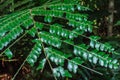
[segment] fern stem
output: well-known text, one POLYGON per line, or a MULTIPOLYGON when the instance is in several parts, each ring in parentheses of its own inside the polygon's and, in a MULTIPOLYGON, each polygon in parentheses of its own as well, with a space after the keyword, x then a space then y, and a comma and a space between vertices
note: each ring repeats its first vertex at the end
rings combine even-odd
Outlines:
POLYGON ((18 61, 18 59, 13 59, 7 60, 3 58, 3 59, 0 60, 6 62, 11 62, 18 61))
POLYGON ((50 3, 51 0, 49 0, 45 2, 42 6, 47 5, 49 3, 50 3))
POLYGON ((57 3, 62 0, 58 0, 50 2, 51 0, 48 1, 42 6, 47 5, 47 7, 50 3, 50 5, 56 3, 57 1, 57 3))
POLYGON ((15 74, 12 79, 13 80, 15 80, 16 77, 19 72, 25 63, 27 59, 29 56, 29 54, 27 57, 23 62, 15 74))
MULTIPOLYGON (((48 63, 53 73, 53 69, 53 68, 50 62, 50 59, 49 61, 47 54, 46 56, 45 48, 42 42, 41 43, 43 48, 43 52, 48 63)), ((55 79, 56 80, 57 80, 56 76, 53 74, 53 75, 55 79)), ((39 41, 41 41, 40 38, 39 41)), ((42 71, 44 68, 43 66, 43 68, 42 71)))
MULTIPOLYGON (((46 54, 44 49, 45 49, 43 44, 38 33, 37 27, 34 25, 35 30, 36 28, 38 38, 39 38, 40 43, 41 43, 43 48, 43 52, 47 61, 48 61, 48 63, 53 73, 53 69, 53 68, 46 54)), ((32 13, 31 14, 32 9, 28 10, 30 11, 30 14, 34 24, 35 24, 35 22, 33 18, 32 13)), ((56 80, 57 80, 56 76, 53 74, 53 75, 55 79, 56 80)))

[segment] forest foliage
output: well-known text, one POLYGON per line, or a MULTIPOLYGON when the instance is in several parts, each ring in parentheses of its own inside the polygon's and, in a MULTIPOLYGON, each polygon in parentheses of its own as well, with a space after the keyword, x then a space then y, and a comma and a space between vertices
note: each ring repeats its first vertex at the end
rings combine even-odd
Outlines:
MULTIPOLYGON (((92 0, 88 1, 84 0, 59 0, 55 1, 53 0, 48 1, 44 0, 42 1, 38 0, 34 0, 12 1, 6 0, 8 1, 1 0, 0 4, 0 8, 2 12, 0 19, 0 51, 1 67, 0 74, 8 74, 7 78, 14 80, 18 79, 18 80, 22 79, 29 80, 37 80, 41 79, 42 80, 46 79, 65 80, 78 80, 76 79, 83 80, 99 80, 103 79, 110 80, 119 80, 119 77, 115 77, 119 74, 119 50, 115 49, 120 47, 112 45, 118 41, 108 41, 103 37, 97 33, 97 29, 100 25, 99 24, 101 23, 97 17, 93 17, 92 13, 97 10, 99 12, 102 10, 101 5, 96 4, 96 0, 92 1, 92 0), (7 7, 10 7, 4 11, 2 10, 7 7)), ((119 20, 114 26, 120 26, 119 20)), ((3 75, 0 79, 6 78, 3 75)), ((106 9, 104 12, 106 13, 106 9)))

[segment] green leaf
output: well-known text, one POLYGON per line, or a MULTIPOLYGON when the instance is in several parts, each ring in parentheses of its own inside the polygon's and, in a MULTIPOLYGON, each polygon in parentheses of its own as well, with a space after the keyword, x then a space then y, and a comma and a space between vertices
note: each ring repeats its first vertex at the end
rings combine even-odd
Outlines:
POLYGON ((105 47, 105 45, 101 45, 100 48, 101 51, 104 51, 105 47))
POLYGON ((37 60, 41 53, 41 49, 42 47, 40 42, 39 41, 37 42, 36 43, 30 52, 29 57, 28 55, 27 62, 32 66, 34 66, 34 64, 37 60))
POLYGON ((74 47, 74 51, 73 51, 75 55, 78 55, 76 56, 80 55, 81 57, 81 55, 86 59, 88 55, 86 51, 82 50, 84 49, 88 49, 89 47, 84 44, 80 44, 82 45, 78 45, 74 47))
POLYGON ((28 34, 29 34, 33 37, 35 37, 36 31, 35 27, 31 28, 29 31, 28 29, 28 34))
POLYGON ((46 32, 40 32, 39 35, 41 37, 41 41, 47 44, 51 45, 55 47, 60 48, 61 44, 61 40, 59 38, 52 35, 46 32), (54 38, 53 39, 53 37, 54 37, 54 38))
POLYGON ((90 45, 93 49, 95 46, 95 41, 91 40, 90 43, 90 45))
POLYGON ((31 66, 33 67, 35 62, 32 58, 27 58, 27 61, 30 65, 31 66))
POLYGON ((2 35, 1 34, 0 36, 4 36, 6 33, 14 29, 14 28, 18 28, 16 27, 20 26, 21 23, 25 21, 27 21, 25 20, 29 18, 29 13, 28 15, 27 9, 24 13, 24 11, 19 13, 20 14, 17 14, 13 16, 13 15, 9 18, 3 21, 1 25, 0 23, 0 26, 2 26, 0 29, 0 34, 2 33, 2 35), (11 22, 11 20, 12 20, 12 21, 11 22))
POLYGON ((57 77, 62 77, 60 76, 65 77, 72 77, 72 76, 68 71, 63 69, 64 68, 60 66, 58 67, 53 69, 53 74, 57 77))
POLYGON ((68 67, 67 65, 68 70, 74 73, 77 73, 78 65, 80 65, 84 62, 78 57, 77 57, 73 59, 71 59, 68 63, 68 67))
POLYGON ((92 30, 92 22, 86 21, 78 21, 80 22, 73 20, 70 19, 68 23, 68 25, 73 27, 74 28, 78 30, 82 30, 86 32, 91 32, 93 31, 88 29, 90 26, 92 30))
POLYGON ((91 42, 90 40, 90 45, 92 48, 96 48, 98 50, 107 52, 112 53, 114 53, 114 48, 112 48, 112 46, 108 43, 107 42, 105 43, 104 44, 97 41, 98 40, 101 38, 97 36, 91 36, 90 38, 91 42))
POLYGON ((100 50, 101 44, 98 42, 96 42, 95 47, 97 50, 100 50))
POLYGON ((74 5, 72 4, 54 4, 56 5, 52 5, 51 4, 50 9, 55 10, 70 11, 74 11, 75 9, 74 10, 74 5))
POLYGON ((95 64, 97 64, 99 58, 95 56, 94 55, 92 62, 95 64))
POLYGON ((26 28, 27 29, 33 24, 33 20, 31 19, 26 20, 25 22, 23 22, 22 26, 26 28))
POLYGON ((120 25, 120 21, 116 21, 118 22, 114 25, 116 26, 119 26, 120 25))
POLYGON ((43 69, 46 62, 46 59, 43 59, 39 61, 39 64, 36 69, 37 70, 43 69))
POLYGON ((70 31, 61 27, 61 25, 58 25, 54 24, 56 25, 51 25, 49 32, 53 34, 55 34, 59 36, 66 37, 64 38, 74 39, 72 38, 77 37, 77 34, 72 31, 70 31))
POLYGON ((4 50, 6 51, 4 52, 6 56, 10 59, 13 57, 13 54, 10 49, 6 49, 8 50, 4 50))
POLYGON ((70 73, 70 71, 69 73, 66 69, 64 75, 66 77, 72 78, 72 75, 70 73))
POLYGON ((13 28, 11 31, 11 32, 8 33, 8 34, 1 38, 0 43, 0 51, 2 49, 9 44, 12 40, 17 38, 20 34, 21 32, 22 34, 23 30, 19 25, 17 28, 13 28))
POLYGON ((98 36, 90 36, 90 39, 96 41, 102 39, 98 36))
POLYGON ((75 8, 76 8, 80 11, 84 11, 91 10, 89 8, 79 5, 77 5, 73 3, 71 4, 60 4, 50 5, 50 9, 55 10, 60 10, 65 11, 74 12, 75 10, 75 8), (78 6, 76 7, 74 6, 78 6))
POLYGON ((64 60, 71 56, 72 55, 66 54, 64 53, 55 49, 50 48, 46 48, 45 51, 50 60, 56 64, 56 65, 60 65, 63 66, 64 64, 64 60))
MULTIPOLYGON (((114 67, 115 63, 114 63, 111 61, 115 59, 110 58, 109 55, 104 53, 105 52, 100 52, 97 50, 90 51, 86 50, 90 47, 88 45, 88 47, 84 44, 83 44, 79 46, 74 46, 74 53, 76 56, 80 56, 84 58, 85 60, 89 60, 91 62, 95 64, 97 64, 98 60, 100 62, 98 63, 102 66, 106 67, 113 68, 115 69, 117 66, 114 67), (113 67, 111 67, 112 65, 113 67), (97 55, 97 53, 98 53, 98 54, 97 55), (110 64, 110 65, 109 66, 109 64, 110 64)), ((70 70, 72 68, 72 64, 69 68, 70 70)))
POLYGON ((66 12, 66 19, 71 19, 80 21, 84 20, 83 21, 86 19, 87 21, 87 15, 83 14, 73 14, 69 12, 66 12))
POLYGON ((35 27, 36 25, 37 29, 42 30, 42 29, 44 26, 44 24, 37 22, 35 22, 35 27))
POLYGON ((52 17, 50 16, 45 16, 44 21, 50 23, 52 22, 52 17))
POLYGON ((87 7, 85 7, 78 4, 77 7, 78 10, 81 11, 86 11, 91 10, 87 7))

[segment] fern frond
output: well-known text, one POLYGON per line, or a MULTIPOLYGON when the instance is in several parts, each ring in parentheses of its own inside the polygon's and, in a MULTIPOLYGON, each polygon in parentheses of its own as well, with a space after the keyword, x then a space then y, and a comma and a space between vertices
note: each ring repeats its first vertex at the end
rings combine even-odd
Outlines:
MULTIPOLYGON (((0 39, 0 50, 1 50, 6 46, 13 40, 17 38, 23 31, 23 30, 19 25, 18 27, 11 30, 10 32, 0 39)), ((8 27, 8 29, 9 29, 9 28, 8 27)), ((3 33, 4 35, 4 32, 3 33)))
POLYGON ((87 14, 80 14, 74 13, 74 14, 66 11, 52 10, 48 10, 36 9, 32 9, 32 15, 35 15, 48 16, 58 17, 61 18, 59 17, 63 18, 76 20, 80 21, 84 20, 87 21, 87 17, 88 19, 87 14), (62 16, 65 14, 66 14, 66 16, 62 16))
MULTIPOLYGON (((79 68, 77 67, 80 65, 83 63, 84 63, 84 61, 78 57, 76 57, 72 59, 67 59, 70 57, 72 56, 70 56, 66 53, 67 54, 63 54, 63 53, 58 51, 54 49, 48 48, 45 48, 48 50, 46 50, 48 54, 49 52, 50 57, 51 55, 56 55, 58 58, 52 56, 52 59, 51 57, 48 58, 52 61, 53 61, 58 65, 60 60, 62 59, 64 63, 64 60, 68 60, 68 62, 67 67, 70 72, 77 73, 79 68), (60 59, 59 60, 59 58, 60 58, 60 59)), ((70 74, 69 72, 68 74, 68 71, 63 69, 62 67, 60 68, 58 67, 53 69, 53 74, 54 72, 55 76, 59 77, 62 76, 63 77, 71 77, 70 74), (65 75, 63 76, 63 74, 66 74, 66 76, 65 75), (67 73, 65 72, 67 71, 67 73), (62 71, 61 72, 61 70, 62 70, 62 71), (57 71, 59 72, 56 72, 57 71)), ((84 73, 84 75, 89 73, 86 72, 82 72, 83 75, 84 73)), ((63 67, 63 62, 62 65, 63 67)))
POLYGON ((88 32, 86 31, 92 32, 93 26, 89 23, 91 22, 77 22, 74 20, 69 20, 69 21, 68 25, 74 27, 78 30, 82 30, 86 32, 88 32))
POLYGON ((40 32, 39 36, 41 37, 41 41, 46 43, 47 44, 51 45, 58 48, 61 46, 61 42, 58 37, 56 37, 46 32, 40 32), (54 37, 54 38, 53 39, 53 37, 54 37))
POLYGON ((18 26, 19 23, 19 25, 24 21, 26 21, 26 19, 29 19, 29 13, 27 13, 20 16, 21 15, 17 15, 21 17, 19 17, 16 16, 9 19, 2 22, 3 24, 0 25, 1 26, 3 27, 1 28, 0 29, 0 35, 1 37, 5 35, 7 31, 8 32, 12 29, 13 29, 18 26), (9 21, 13 18, 15 18, 15 19, 12 20, 14 21, 9 21), (18 17, 17 18, 16 18, 14 17, 18 17))
POLYGON ((43 69, 47 60, 51 68, 51 66, 50 61, 54 63, 57 67, 52 69, 55 76, 60 77, 60 76, 65 77, 72 77, 71 73, 80 73, 84 76, 86 76, 86 72, 80 71, 79 66, 83 67, 94 72, 102 74, 98 72, 85 66, 84 66, 85 60, 90 62, 91 63, 98 64, 102 66, 107 67, 111 69, 118 69, 119 65, 118 60, 110 57, 110 54, 106 54, 107 52, 112 53, 114 53, 114 49, 108 43, 104 43, 104 44, 98 41, 101 38, 97 36, 92 36, 88 37, 83 33, 88 32, 92 33, 93 27, 93 22, 89 21, 88 19, 88 15, 84 14, 79 14, 76 12, 89 10, 89 8, 82 6, 78 4, 63 4, 61 3, 57 4, 51 4, 40 7, 35 8, 19 12, 6 16, 1 19, 0 20, 1 21, 0 26, 0 50, 4 50, 2 49, 6 47, 5 54, 9 59, 13 57, 14 56, 10 50, 10 47, 8 47, 8 43, 9 44, 14 40, 18 38, 22 34, 27 33, 24 35, 28 35, 33 37, 31 38, 36 40, 33 41, 34 45, 27 58, 24 62, 23 61, 22 67, 26 60, 32 67, 33 67, 36 62, 39 61, 38 67, 35 69, 38 70, 43 69), (67 21, 64 23, 56 22, 56 18, 59 19, 63 20, 67 21), (43 52, 45 56, 46 57, 39 60, 38 58, 43 52), (65 50, 61 50, 67 46, 68 47, 69 46, 70 47, 69 51, 65 50), (84 38, 87 39, 91 40, 86 42, 88 43, 83 42, 84 38), (65 67, 67 64, 67 69, 64 69, 64 65, 65 67), (78 43, 75 39, 79 39, 78 43), (65 61, 67 61, 66 65, 65 66, 65 61), (80 38, 82 35, 83 39, 80 38), (43 20, 39 20, 39 17, 41 19, 43 20))
POLYGON ((112 46, 108 43, 107 42, 105 43, 104 44, 97 41, 98 40, 101 38, 97 36, 91 36, 90 38, 91 42, 90 40, 90 45, 92 48, 96 48, 98 50, 102 51, 106 51, 107 52, 108 51, 110 53, 114 53, 114 48, 112 48, 112 46))
POLYGON ((117 60, 115 59, 110 58, 109 55, 108 55, 103 52, 98 52, 97 50, 89 51, 85 49, 87 48, 83 48, 86 46, 82 45, 74 47, 74 53, 81 56, 86 60, 88 59, 89 61, 94 63, 95 65, 98 61, 100 65, 103 66, 116 69, 117 68, 119 67, 119 64, 117 60), (97 53, 99 54, 96 54, 97 53), (115 62, 114 63, 114 61, 115 61, 115 62))
POLYGON ((41 53, 42 47, 41 48, 41 43, 40 42, 36 42, 36 43, 32 49, 27 59, 27 62, 32 66, 34 66, 34 64, 37 60, 41 53))
POLYGON ((64 13, 66 13, 66 17, 65 15, 66 19, 68 19, 69 20, 68 25, 71 26, 72 26, 79 30, 83 30, 87 32, 87 31, 92 32, 93 26, 92 27, 92 22, 88 21, 87 20, 85 17, 85 15, 79 15, 78 17, 78 14, 74 14, 67 12, 60 11, 54 10, 53 11, 49 10, 43 10, 40 12, 41 11, 34 9, 36 10, 32 10, 32 14, 35 15, 37 15, 46 16, 44 20, 46 21, 44 22, 51 22, 52 20, 52 16, 55 17, 57 17, 64 18, 63 14, 64 16, 64 13), (81 21, 79 22, 75 20, 77 20, 81 21), (48 16, 49 14, 49 18, 48 16))
POLYGON ((73 72, 76 73, 77 72, 78 64, 82 64, 83 62, 80 58, 76 57, 76 58, 69 60, 69 59, 67 59, 73 55, 69 54, 66 54, 61 52, 54 49, 48 48, 46 48, 47 54, 48 54, 51 61, 53 61, 58 65, 59 64, 63 66, 64 60, 66 59, 70 61, 68 61, 68 70, 73 72))
POLYGON ((62 25, 53 24, 55 25, 51 25, 50 28, 49 32, 53 34, 55 34, 59 36, 66 37, 64 38, 74 39, 72 38, 77 37, 77 34, 73 32, 66 29, 64 29, 61 27, 62 25))
POLYGON ((75 10, 76 9, 80 11, 84 11, 91 10, 89 8, 82 6, 78 4, 77 5, 75 4, 53 4, 55 5, 50 5, 49 8, 53 10, 58 10, 67 11, 74 12, 75 10))

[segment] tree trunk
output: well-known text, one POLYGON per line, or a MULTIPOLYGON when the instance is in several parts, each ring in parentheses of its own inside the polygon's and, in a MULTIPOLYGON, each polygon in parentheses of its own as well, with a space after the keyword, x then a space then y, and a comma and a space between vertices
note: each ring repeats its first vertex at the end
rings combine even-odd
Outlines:
POLYGON ((108 36, 112 36, 113 35, 112 30, 113 32, 113 27, 114 15, 114 0, 109 0, 109 14, 110 12, 108 23, 108 36))

